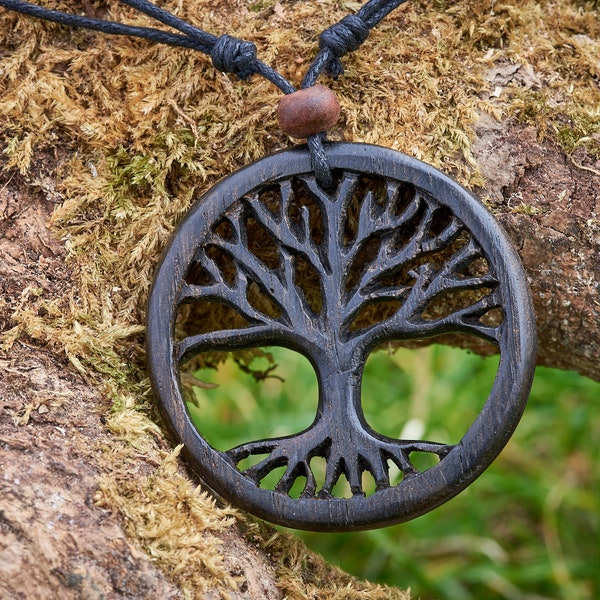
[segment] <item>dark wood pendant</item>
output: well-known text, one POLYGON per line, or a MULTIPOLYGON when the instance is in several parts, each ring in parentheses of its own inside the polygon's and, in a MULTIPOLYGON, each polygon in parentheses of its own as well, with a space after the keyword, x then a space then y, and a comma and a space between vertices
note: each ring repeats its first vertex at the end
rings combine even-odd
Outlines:
POLYGON ((326 146, 336 185, 326 192, 315 183, 308 151, 301 147, 270 156, 227 177, 201 198, 180 224, 162 258, 150 295, 147 322, 147 350, 152 383, 164 416, 176 438, 184 443, 188 460, 208 486, 234 504, 268 521, 296 528, 327 531, 355 530, 390 525, 419 516, 453 497, 479 476, 506 444, 524 409, 533 376, 536 348, 533 310, 523 268, 507 237, 485 208, 453 180, 429 166, 395 151, 371 145, 340 143, 326 146), (496 345, 501 353, 497 376, 481 412, 455 446, 439 441, 392 439, 378 433, 368 426, 361 410, 361 377, 368 354, 384 342, 416 340, 454 332, 476 336, 496 345), (224 452, 212 448, 191 421, 182 394, 179 369, 184 361, 198 353, 266 346, 280 345, 304 354, 315 368, 320 389, 317 414, 310 428, 289 437, 252 441, 224 452), (180 333, 177 319, 183 306, 206 307, 207 303, 227 316, 203 324, 200 333, 180 333), (437 465, 420 472, 411 462, 412 452, 427 452, 438 458, 437 465), (324 481, 318 486, 310 462, 316 456, 327 461, 324 481), (334 496, 334 486, 343 473, 354 495, 348 499, 334 496), (260 486, 266 475, 283 466, 287 467, 273 490, 260 486), (378 486, 368 497, 361 486, 363 471, 370 472, 378 486), (299 499, 288 493, 299 477, 307 482, 299 499), (400 483, 391 483, 388 464, 393 463, 403 474, 400 483), (237 468, 243 460, 257 454, 265 458, 247 469, 237 468))

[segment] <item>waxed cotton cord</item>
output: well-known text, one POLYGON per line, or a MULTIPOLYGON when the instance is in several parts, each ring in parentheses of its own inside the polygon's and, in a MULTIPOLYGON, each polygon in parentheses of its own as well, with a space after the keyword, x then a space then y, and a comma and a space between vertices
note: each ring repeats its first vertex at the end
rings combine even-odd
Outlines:
POLYGON ((150 3, 137 0, 118 0, 158 19, 158 11, 163 15, 169 15, 173 17, 171 22, 160 20, 185 33, 180 35, 153 28, 127 25, 111 21, 61 12, 18 0, 0 0, 0 6, 27 15, 64 25, 73 26, 94 30, 107 34, 134 36, 169 45, 194 49, 209 55, 218 70, 235 74, 241 79, 245 79, 255 72, 270 81, 286 94, 294 92, 295 88, 283 77, 273 69, 256 58, 256 45, 226 34, 219 37, 194 27, 150 3), (152 14, 146 9, 151 7, 156 8, 156 14, 152 14))
MULTIPOLYGON (((106 20, 66 13, 46 8, 21 0, 0 0, 0 6, 30 16, 61 24, 95 30, 107 34, 134 36, 169 45, 194 49, 209 55, 215 68, 223 72, 231 73, 243 80, 247 79, 253 74, 258 74, 271 82, 285 94, 294 93, 296 89, 286 78, 257 58, 257 49, 254 43, 225 34, 216 36, 194 26, 147 0, 117 0, 181 32, 176 34, 154 28, 134 26, 106 20)), ((322 32, 319 37, 319 52, 311 64, 302 82, 301 88, 312 87, 323 72, 337 79, 343 72, 343 66, 340 59, 346 54, 357 49, 367 38, 371 29, 393 10, 407 0, 370 0, 354 14, 345 17, 322 32)), ((308 136, 307 141, 316 178, 320 185, 326 189, 332 186, 333 178, 324 147, 325 133, 308 136)))
POLYGON ((319 47, 320 51, 312 63, 302 82, 302 88, 313 86, 320 75, 323 71, 336 79, 343 73, 343 66, 340 60, 342 56, 359 48, 367 38, 371 30, 384 18, 391 12, 408 0, 372 0, 360 8, 356 14, 346 16, 322 32, 319 37, 319 47))

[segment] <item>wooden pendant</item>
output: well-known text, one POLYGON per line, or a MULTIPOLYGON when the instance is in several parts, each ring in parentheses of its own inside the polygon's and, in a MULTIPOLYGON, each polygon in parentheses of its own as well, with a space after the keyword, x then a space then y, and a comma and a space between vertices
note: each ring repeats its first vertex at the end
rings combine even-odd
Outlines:
POLYGON ((337 185, 326 192, 314 180, 309 152, 303 146, 264 158, 221 181, 197 202, 174 234, 158 268, 149 299, 147 322, 147 353, 154 391, 173 436, 184 443, 188 461, 208 486, 234 504, 268 521, 295 528, 326 531, 358 530, 394 524, 421 515, 453 497, 478 477, 504 447, 521 417, 529 392, 535 364, 536 342, 533 311, 523 268, 504 231, 481 204, 450 178, 427 165, 395 151, 371 145, 342 143, 325 146, 337 185), (416 340, 454 332, 475 336, 497 345, 500 355, 498 371, 487 401, 467 431, 458 433, 459 442, 393 439, 382 435, 368 426, 361 408, 361 382, 364 364, 371 351, 384 342, 416 340), (184 360, 205 351, 225 351, 271 345, 283 346, 304 354, 315 368, 320 388, 317 413, 311 427, 289 437, 251 441, 222 453, 210 446, 191 421, 182 394, 179 370, 184 360), (176 332, 178 315, 184 306, 200 307, 208 303, 229 312, 225 326, 217 319, 203 323, 200 333, 176 332), (420 472, 411 461, 412 452, 427 452, 437 459, 436 465, 420 472), (315 456, 327 461, 324 482, 318 485, 310 463, 315 456), (334 486, 343 473, 351 486, 352 498, 336 497, 334 486), (286 470, 272 490, 264 485, 266 475, 285 465, 286 470), (362 472, 370 472, 378 488, 367 497, 362 487, 362 472), (291 497, 289 491, 298 479, 306 482, 300 498, 291 497), (245 470, 240 466, 243 460, 258 454, 265 458, 245 470), (399 483, 392 482, 388 464, 393 463, 403 474, 399 483))

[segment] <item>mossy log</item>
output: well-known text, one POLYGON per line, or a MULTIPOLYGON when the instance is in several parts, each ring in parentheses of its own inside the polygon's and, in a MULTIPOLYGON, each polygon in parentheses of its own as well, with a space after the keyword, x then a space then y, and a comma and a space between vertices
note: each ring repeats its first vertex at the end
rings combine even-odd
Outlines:
MULTIPOLYGON (((291 143, 276 127, 277 89, 256 77, 244 83, 216 72, 205 58, 190 51, 70 29, 17 16, 0 9, 0 486, 0 595, 4 598, 409 598, 404 592, 359 582, 328 566, 298 543, 212 500, 180 462, 157 417, 144 364, 143 317, 151 276, 170 233, 195 198, 228 172, 291 143)), ((381 144, 426 160, 474 189, 509 232, 528 272, 538 320, 540 364, 575 370, 600 381, 600 304, 598 297, 600 234, 600 23, 594 1, 570 0, 562 3, 507 0, 501 6, 492 1, 421 2, 402 7, 382 23, 359 52, 345 59, 346 75, 330 84, 340 99, 343 117, 329 137, 381 144)), ((261 57, 297 84, 315 51, 315 34, 350 11, 355 3, 202 0, 184 4, 169 0, 163 6, 215 33, 228 32, 256 42, 261 57)), ((56 7, 141 25, 149 21, 111 2, 53 2, 56 7)))

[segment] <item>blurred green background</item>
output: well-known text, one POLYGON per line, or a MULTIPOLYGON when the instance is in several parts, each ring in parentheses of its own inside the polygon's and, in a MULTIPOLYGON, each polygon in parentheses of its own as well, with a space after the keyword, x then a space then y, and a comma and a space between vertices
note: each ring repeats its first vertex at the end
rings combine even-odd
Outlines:
MULTIPOLYGON (((528 600, 554 599, 583 600, 600 598, 600 384, 570 373, 538 367, 528 407, 514 436, 497 461, 473 484, 449 503, 411 522, 380 530, 343 534, 296 533, 314 550, 345 570, 361 578, 411 589, 414 598, 449 600, 489 599, 528 600)), ((464 351, 436 345, 417 350, 377 351, 367 361, 363 386, 363 406, 368 423, 375 429, 391 437, 420 438, 452 443, 458 441, 485 401, 497 369, 498 357, 482 358, 464 351)), ((317 382, 312 368, 306 358, 282 348, 268 348, 262 357, 241 353, 211 369, 201 369, 194 375, 206 385, 188 387, 189 409, 201 433, 217 448, 223 451, 243 442, 297 432, 312 423, 317 403, 317 382)))

